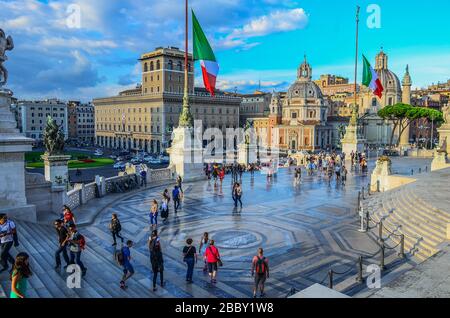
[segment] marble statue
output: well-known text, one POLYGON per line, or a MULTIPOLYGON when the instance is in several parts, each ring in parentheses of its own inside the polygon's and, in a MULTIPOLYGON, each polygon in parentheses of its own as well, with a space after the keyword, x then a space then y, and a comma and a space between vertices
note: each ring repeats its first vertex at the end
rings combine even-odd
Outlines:
POLYGON ((60 126, 58 126, 55 120, 51 116, 47 116, 47 124, 43 135, 44 143, 46 150, 47 155, 55 155, 62 154, 64 149, 64 135, 62 131, 60 126))
POLYGON ((442 110, 444 121, 446 125, 450 125, 450 104, 448 104, 442 108, 442 110))
POLYGON ((8 77, 8 72, 3 63, 8 59, 6 55, 6 51, 11 50, 15 47, 14 46, 13 40, 11 36, 6 37, 5 33, 0 27, 0 79, 2 79, 0 82, 0 87, 5 85, 7 83, 8 77))

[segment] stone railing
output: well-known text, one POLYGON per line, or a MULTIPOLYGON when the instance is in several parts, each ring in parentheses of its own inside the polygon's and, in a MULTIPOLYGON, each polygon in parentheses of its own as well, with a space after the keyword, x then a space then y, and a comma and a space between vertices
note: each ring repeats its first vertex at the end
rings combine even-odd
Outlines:
POLYGON ((67 191, 67 198, 66 205, 70 207, 72 210, 76 208, 82 204, 81 197, 82 199, 82 192, 81 188, 76 188, 72 190, 71 189, 68 193, 67 191))
MULTIPOLYGON (((94 182, 87 184, 77 184, 74 189, 67 192, 65 203, 67 205, 72 209, 76 208, 83 205, 96 198, 102 197, 114 193, 124 193, 139 188, 141 182, 139 174, 133 171, 133 173, 129 170, 125 173, 121 173, 121 175, 109 178, 97 176, 94 182)), ((166 167, 165 169, 147 170, 147 184, 150 185, 155 182, 168 180, 172 180, 174 176, 172 169, 166 167)))

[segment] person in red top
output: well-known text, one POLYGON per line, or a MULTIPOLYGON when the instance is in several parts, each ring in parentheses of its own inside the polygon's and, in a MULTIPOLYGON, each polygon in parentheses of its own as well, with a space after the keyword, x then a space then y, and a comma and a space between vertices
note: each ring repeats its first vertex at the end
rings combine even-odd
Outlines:
POLYGON ((219 177, 221 185, 222 185, 223 180, 225 176, 225 169, 224 167, 220 170, 219 175, 219 177))
POLYGON ((63 218, 64 224, 69 226, 70 225, 75 225, 75 220, 74 215, 68 206, 64 205, 63 210, 63 218))
POLYGON ((251 273, 255 278, 255 283, 253 293, 253 297, 256 298, 256 294, 259 286, 260 286, 260 297, 264 297, 264 284, 267 278, 269 278, 269 267, 268 260, 263 254, 263 249, 259 247, 258 251, 258 255, 253 257, 252 264, 251 273))
POLYGON ((217 283, 216 278, 218 267, 217 265, 220 260, 220 256, 219 252, 217 248, 214 244, 215 244, 214 240, 210 240, 209 246, 206 249, 205 253, 205 257, 207 264, 209 274, 211 281, 211 283, 217 283))

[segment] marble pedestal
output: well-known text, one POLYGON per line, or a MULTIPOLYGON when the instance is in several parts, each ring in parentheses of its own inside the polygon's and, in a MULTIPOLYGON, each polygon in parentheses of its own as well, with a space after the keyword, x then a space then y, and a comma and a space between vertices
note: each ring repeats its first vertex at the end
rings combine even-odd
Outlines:
POLYGON ((194 128, 177 127, 179 128, 174 129, 172 136, 173 136, 172 145, 167 151, 170 156, 170 167, 175 170, 176 175, 181 176, 183 182, 187 182, 201 180, 205 179, 205 174, 203 168, 203 151, 201 141, 194 142, 193 132, 194 128))
POLYGON ((362 153, 364 151, 365 139, 364 139, 359 136, 358 135, 357 130, 357 126, 349 125, 346 130, 346 133, 344 137, 341 141, 342 145, 342 152, 346 153, 346 158, 350 158, 350 154, 353 150, 353 153, 358 152, 362 153))
POLYGON ((52 182, 52 186, 63 186, 67 185, 69 180, 68 171, 68 162, 72 157, 68 155, 49 155, 46 153, 41 157, 44 161, 45 173, 45 177, 46 181, 52 182))
POLYGON ((439 170, 442 169, 446 168, 450 168, 450 163, 447 162, 447 152, 444 150, 436 150, 434 154, 434 159, 432 160, 431 167, 431 171, 439 170))
POLYGON ((32 150, 33 139, 27 138, 20 134, 14 117, 10 110, 12 92, 4 89, 0 89, 0 185, 0 213, 6 213, 11 219, 20 219, 33 222, 36 222, 36 206, 27 204, 25 188, 25 170, 24 153, 32 150))
POLYGON ((255 145, 248 144, 244 143, 240 143, 238 147, 238 163, 243 165, 247 165, 255 163, 257 163, 258 159, 257 158, 257 146, 255 145))
POLYGON ((445 145, 445 149, 441 149, 447 152, 447 154, 450 153, 450 124, 447 123, 443 125, 438 129, 439 137, 439 145, 445 145))

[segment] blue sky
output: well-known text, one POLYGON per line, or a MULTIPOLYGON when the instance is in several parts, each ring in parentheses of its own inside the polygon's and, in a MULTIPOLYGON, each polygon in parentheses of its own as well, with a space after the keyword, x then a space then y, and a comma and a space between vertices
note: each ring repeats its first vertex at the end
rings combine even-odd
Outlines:
MULTIPOLYGON (((261 80, 262 90, 284 90, 295 78, 297 68, 305 53, 313 68, 313 77, 317 78, 320 74, 329 73, 353 78, 355 22, 355 5, 361 5, 360 42, 360 54, 364 53, 372 63, 381 46, 389 56, 389 67, 401 78, 408 63, 415 88, 450 79, 450 26, 447 21, 450 10, 450 0, 416 0, 344 0, 340 1, 326 0, 190 0, 191 4, 211 43, 221 67, 218 84, 219 88, 251 93, 261 80), (369 28, 367 22, 373 12, 368 13, 367 9, 372 3, 380 8, 380 28, 369 28)), ((140 71, 137 59, 141 54, 160 46, 183 46, 183 19, 184 9, 182 0, 63 0, 59 1, 15 0, 0 0, 0 26, 15 39, 15 49, 8 53, 9 59, 5 64, 10 71, 10 87, 18 98, 35 98, 58 97, 64 99, 80 99, 86 101, 96 97, 114 95, 119 91, 133 86, 140 81, 140 71), (80 10, 80 28, 69 28, 67 22, 71 4, 76 4, 80 10)), ((197 66, 198 85, 202 84, 197 66)))

